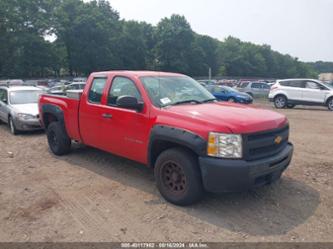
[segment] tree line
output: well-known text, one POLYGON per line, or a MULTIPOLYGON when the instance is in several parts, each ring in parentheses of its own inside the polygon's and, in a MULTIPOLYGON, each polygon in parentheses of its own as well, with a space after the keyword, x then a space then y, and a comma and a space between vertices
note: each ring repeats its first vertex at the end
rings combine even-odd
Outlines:
POLYGON ((282 78, 297 77, 317 77, 318 69, 307 63, 302 62, 292 56, 273 51, 269 45, 256 45, 249 42, 245 42, 233 37, 228 37, 223 42, 211 37, 195 33, 184 16, 173 15, 169 18, 164 18, 155 26, 145 22, 127 21, 120 19, 119 13, 111 7, 107 0, 84 2, 80 0, 0 0, 0 78, 25 78, 70 75, 87 75, 94 71, 123 69, 134 70, 157 70, 179 72, 194 76, 206 76, 210 67, 213 76, 232 76, 282 78), (54 39, 45 39, 52 36, 54 39))

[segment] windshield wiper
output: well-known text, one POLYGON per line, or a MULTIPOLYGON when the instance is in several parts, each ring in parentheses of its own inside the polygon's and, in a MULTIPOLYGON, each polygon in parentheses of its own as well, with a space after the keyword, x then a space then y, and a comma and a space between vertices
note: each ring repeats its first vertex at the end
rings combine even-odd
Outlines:
POLYGON ((210 98, 212 99, 207 99, 200 102, 200 103, 204 103, 216 101, 216 98, 210 98))
POLYGON ((203 103, 197 100, 185 100, 183 101, 179 101, 172 104, 173 105, 178 105, 188 103, 194 103, 198 104, 203 103))

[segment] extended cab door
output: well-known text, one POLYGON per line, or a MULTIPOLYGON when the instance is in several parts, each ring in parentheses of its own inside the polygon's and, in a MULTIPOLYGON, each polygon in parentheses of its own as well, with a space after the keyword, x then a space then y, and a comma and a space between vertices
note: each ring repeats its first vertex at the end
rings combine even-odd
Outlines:
POLYGON ((79 127, 82 140, 84 144, 94 147, 103 149, 105 143, 104 138, 104 132, 102 128, 105 117, 103 117, 104 112, 103 107, 102 101, 105 101, 103 96, 105 96, 106 90, 107 76, 103 77, 96 77, 92 79, 90 87, 81 97, 79 112, 79 127))
POLYGON ((326 99, 326 96, 328 93, 329 92, 327 88, 318 83, 314 81, 306 80, 305 83, 305 87, 302 92, 302 96, 303 100, 307 102, 318 103, 324 103, 326 99))
POLYGON ((143 97, 135 80, 124 76, 115 76, 113 78, 107 94, 107 101, 104 108, 105 113, 113 117, 103 120, 104 139, 108 141, 105 145, 105 150, 130 159, 144 163, 147 163, 147 152, 149 137, 150 126, 149 117, 149 111, 147 105, 140 111, 124 108, 117 106, 117 99, 122 96, 134 96, 139 102, 143 102, 143 97))

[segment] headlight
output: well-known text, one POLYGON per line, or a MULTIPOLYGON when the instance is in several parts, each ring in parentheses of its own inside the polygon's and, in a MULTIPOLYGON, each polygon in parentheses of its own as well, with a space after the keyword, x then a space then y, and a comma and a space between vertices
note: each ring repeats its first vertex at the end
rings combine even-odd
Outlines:
POLYGON ((28 114, 19 113, 18 115, 17 113, 17 117, 20 119, 26 120, 35 119, 36 117, 34 115, 28 114))
POLYGON ((227 134, 211 132, 209 134, 208 142, 207 153, 209 156, 225 158, 241 158, 242 156, 242 139, 241 135, 235 134, 227 134))

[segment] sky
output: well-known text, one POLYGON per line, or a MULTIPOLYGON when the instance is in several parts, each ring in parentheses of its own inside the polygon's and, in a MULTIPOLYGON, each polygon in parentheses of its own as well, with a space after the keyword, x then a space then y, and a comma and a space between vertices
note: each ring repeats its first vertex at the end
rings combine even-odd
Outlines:
POLYGON ((190 24, 193 30, 198 33, 208 35, 221 40, 229 36, 233 36, 239 38, 244 41, 249 41, 258 44, 269 44, 271 48, 284 54, 289 54, 303 61, 333 61, 333 0, 109 0, 111 6, 119 12, 121 19, 143 21, 156 25, 163 17, 169 17, 173 14, 177 14, 184 15, 190 24))

